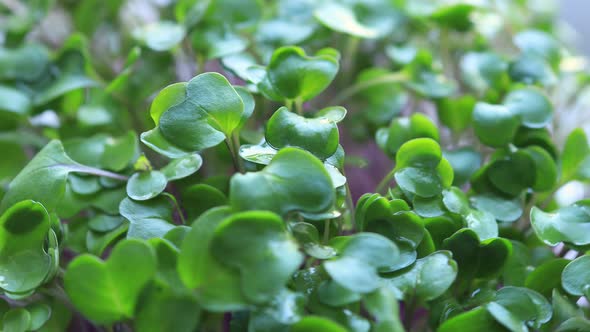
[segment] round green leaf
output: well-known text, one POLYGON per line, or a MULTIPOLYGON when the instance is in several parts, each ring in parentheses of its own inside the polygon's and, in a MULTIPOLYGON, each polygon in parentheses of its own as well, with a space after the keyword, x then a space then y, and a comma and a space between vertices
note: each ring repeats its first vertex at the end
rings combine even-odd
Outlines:
POLYGON ((322 162, 308 152, 295 148, 284 148, 278 152, 269 165, 259 172, 234 175, 230 182, 230 205, 238 210, 269 210, 283 215, 292 211, 301 211, 311 213, 318 213, 327 211, 333 204, 335 197, 332 181, 322 162), (255 192, 251 188, 256 188, 255 192))
POLYGON ((520 218, 523 212, 522 205, 518 199, 509 200, 489 193, 478 195, 476 195, 471 198, 473 205, 478 209, 492 214, 498 221, 505 222, 512 222, 520 218))
POLYGON ((189 151, 197 151, 217 145, 227 137, 229 137, 240 124, 244 110, 244 104, 240 96, 225 77, 217 73, 203 73, 190 80, 186 86, 186 98, 181 102, 170 107, 160 116, 158 125, 162 136, 172 144, 189 151))
POLYGON ((133 37, 142 42, 151 49, 157 51, 166 51, 172 49, 181 42, 185 35, 185 31, 184 27, 173 22, 165 21, 158 22, 154 22, 138 28, 133 33, 133 37))
POLYGON ((396 118, 392 121, 388 130, 384 129, 384 137, 379 147, 391 156, 395 155, 404 143, 417 138, 430 138, 437 141, 439 138, 438 129, 434 123, 426 116, 420 113, 416 113, 409 117, 400 117, 396 118))
POLYGON ((457 264, 452 258, 451 252, 447 251, 437 251, 423 258, 416 260, 415 264, 408 270, 402 274, 390 280, 391 284, 405 293, 412 293, 423 301, 430 301, 440 296, 451 286, 455 279, 458 271, 457 264))
POLYGON ((494 238, 483 241, 481 243, 476 233, 470 229, 462 229, 443 241, 443 248, 450 250, 453 254, 453 259, 458 263, 460 278, 468 280, 474 278, 490 278, 500 273, 509 258, 512 248, 510 241, 500 238, 494 238))
POLYGON ((590 201, 584 200, 550 213, 543 211, 536 207, 532 208, 530 214, 531 224, 536 234, 541 240, 550 245, 554 246, 563 241, 577 245, 583 245, 590 244, 590 214, 587 209, 590 205, 590 201))
POLYGON ((590 284, 590 256, 584 255, 571 262, 563 269, 562 278, 562 286, 569 294, 577 296, 583 296, 588 293, 587 289, 590 284))
POLYGON ((325 49, 321 50, 314 56, 307 56, 302 48, 291 46, 278 48, 273 54, 267 69, 268 80, 279 94, 285 99, 307 101, 322 92, 331 82, 334 78, 339 68, 339 56, 338 52, 332 49, 325 49))
POLYGON ((535 167, 535 163, 531 155, 522 150, 509 155, 502 159, 494 161, 487 170, 487 177, 496 190, 512 197, 519 195, 522 191, 533 186, 536 180, 535 167))
POLYGON ((192 154, 185 157, 175 159, 163 168, 162 167, 161 171, 167 179, 167 181, 172 181, 184 178, 191 175, 200 169, 203 162, 201 156, 198 154, 192 154))
POLYGON ((503 326, 498 323, 484 307, 479 307, 469 311, 452 317, 442 323, 437 332, 453 332, 458 331, 469 332, 492 331, 504 331, 503 326))
POLYGON ((160 196, 148 201, 135 201, 127 197, 120 202, 119 211, 122 216, 129 220, 130 225, 127 234, 127 238, 137 238, 141 239, 160 238, 164 236, 168 232, 175 227, 172 223, 172 207, 168 197, 160 196))
POLYGON ((27 306, 26 309, 30 315, 30 322, 28 330, 33 331, 39 330, 49 319, 51 315, 52 311, 50 306, 43 303, 38 302, 27 306))
POLYGON ((351 237, 342 239, 345 241, 336 259, 325 261, 323 265, 325 270, 336 283, 352 291, 360 293, 368 293, 377 289, 383 281, 377 272, 391 270, 391 267, 396 265, 399 258, 399 250, 395 244, 388 239, 380 235, 371 233, 358 233, 351 237))
POLYGON ((326 318, 318 316, 306 316, 295 324, 291 326, 290 331, 293 332, 313 332, 317 331, 328 332, 346 332, 347 329, 335 322, 326 318))
POLYGON ((378 30, 362 24, 358 20, 354 12, 350 8, 338 3, 330 2, 321 6, 314 11, 315 18, 323 25, 332 30, 348 34, 355 37, 366 38, 376 38, 379 34, 378 30))
POLYGON ((552 190, 557 183, 558 175, 557 165, 552 157, 547 151, 540 147, 536 146, 530 146, 523 150, 526 153, 531 157, 535 165, 535 181, 532 187, 533 190, 540 191, 552 190))
POLYGON ((235 214, 219 224, 211 240, 210 251, 214 258, 224 265, 239 271, 243 294, 252 302, 259 303, 267 301, 280 291, 298 268, 303 260, 303 256, 298 250, 297 245, 289 235, 281 218, 274 213, 262 211, 249 211, 235 214), (265 271, 261 275, 260 271, 265 271))
POLYGON ((544 58, 553 64, 559 61, 561 54, 560 47, 557 40, 547 33, 539 30, 526 30, 519 33, 514 36, 514 42, 518 48, 520 48, 522 52, 544 58))
POLYGON ((202 307, 208 310, 216 312, 222 312, 230 310, 239 310, 247 308, 247 300, 242 291, 240 277, 235 270, 226 266, 213 257, 213 253, 209 249, 215 231, 221 223, 232 215, 229 207, 216 207, 204 213, 194 221, 190 231, 183 242, 178 260, 178 272, 182 281, 188 288, 196 290, 196 295, 202 307))
POLYGON ((525 89, 512 90, 504 99, 503 104, 507 107, 509 111, 521 118, 522 125, 531 128, 541 128, 546 126, 552 120, 553 110, 553 106, 547 97, 540 90, 533 88, 523 88, 525 89))
POLYGON ((406 167, 396 172, 394 176, 398 186, 404 190, 422 197, 432 197, 441 193, 443 189, 443 185, 440 178, 436 173, 429 169, 413 167, 406 167))
POLYGON ((156 270, 156 257, 152 248, 147 244, 138 240, 124 240, 115 247, 106 263, 94 256, 86 254, 77 257, 69 264, 64 279, 65 289, 74 306, 88 318, 98 323, 109 324, 125 319, 133 318, 137 301, 141 291, 153 277, 156 270))
POLYGON ((191 154, 192 153, 179 147, 167 141, 165 137, 161 134, 160 128, 157 127, 153 129, 146 132, 143 132, 140 136, 141 141, 147 146, 153 150, 169 158, 180 158, 191 154))
POLYGON ((179 82, 167 86, 158 93, 152 102, 150 109, 150 115, 153 120, 155 124, 158 124, 161 116, 167 109, 178 104, 182 103, 186 97, 187 83, 185 82, 179 82))
POLYGON ((326 159, 335 153, 338 147, 339 141, 339 134, 336 122, 329 118, 330 112, 315 118, 306 118, 291 112, 286 107, 282 107, 274 113, 267 123, 265 137, 267 142, 276 149, 278 149, 289 146, 299 147, 310 152, 321 159, 326 159))
POLYGON ((481 142, 489 146, 496 147, 503 147, 512 141, 520 124, 517 115, 510 111, 508 107, 500 105, 493 105, 480 102, 475 105, 473 113, 473 122, 475 133, 481 142))
POLYGON ((17 308, 7 311, 2 318, 2 326, 4 331, 19 332, 24 332, 28 331, 31 323, 31 318, 30 314, 26 309, 22 308, 17 308))
POLYGON ((470 178, 472 174, 476 172, 480 168, 482 161, 482 157, 480 153, 473 149, 465 147, 467 148, 461 148, 449 151, 444 151, 443 154, 444 158, 448 160, 452 167, 454 176, 453 181, 453 185, 460 186, 467 182, 470 178))
POLYGON ((149 171, 147 172, 138 172, 132 175, 127 184, 126 190, 129 197, 136 200, 147 200, 157 196, 158 195, 163 192, 166 187, 168 182, 165 174, 159 171, 149 171))
MULTIPOLYGON (((556 258, 545 262, 537 267, 526 277, 525 286, 528 288, 536 291, 547 297, 549 297, 552 293, 553 289, 559 288, 562 282, 562 273, 564 269, 570 262, 568 259, 556 258)), ((576 278, 580 278, 579 274, 576 278)))
POLYGON ((504 61, 501 57, 493 53, 487 52, 471 52, 464 55, 460 62, 461 76, 463 80, 468 84, 470 88, 481 94, 487 92, 488 89, 499 89, 508 82, 508 77, 507 73, 508 67, 508 63, 504 61))
POLYGON ((12 206, 0 216, 0 288, 10 293, 21 293, 30 292, 43 283, 51 270, 52 258, 44 249, 44 245, 51 227, 50 217, 45 208, 39 203, 30 200, 20 202, 12 206))
POLYGON ((434 168, 441 162, 442 154, 439 144, 434 140, 430 138, 417 138, 406 142, 402 145, 396 155, 396 168, 400 169, 406 167, 434 168))

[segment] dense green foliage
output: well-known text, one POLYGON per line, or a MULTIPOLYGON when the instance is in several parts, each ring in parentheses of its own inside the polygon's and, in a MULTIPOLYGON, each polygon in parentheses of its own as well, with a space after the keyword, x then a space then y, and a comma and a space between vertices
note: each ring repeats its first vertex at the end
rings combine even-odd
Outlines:
POLYGON ((590 286, 590 199, 559 200, 560 189, 573 183, 583 187, 590 182, 590 146, 576 109, 588 110, 589 77, 584 58, 573 55, 555 22, 548 1, 356 0, 327 1, 295 0, 128 0, 0 1, 0 330, 6 332, 43 331, 194 331, 389 332, 412 331, 590 331, 588 301, 590 286), (387 170, 375 160, 389 158, 387 170), (366 166, 365 178, 354 176, 366 166))

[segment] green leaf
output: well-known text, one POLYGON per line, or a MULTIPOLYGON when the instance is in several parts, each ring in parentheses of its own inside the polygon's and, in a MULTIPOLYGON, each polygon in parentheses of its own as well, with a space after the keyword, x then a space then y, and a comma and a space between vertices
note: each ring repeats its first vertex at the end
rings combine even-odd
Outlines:
POLYGON ((377 142, 380 148, 390 155, 394 157, 403 144, 413 139, 420 138, 430 138, 438 142, 439 136, 438 129, 434 123, 426 116, 420 113, 416 113, 409 117, 399 117, 394 119, 391 123, 388 129, 386 128, 379 129, 377 133, 377 142))
POLYGON ((49 53, 47 49, 40 44, 25 44, 18 48, 9 49, 4 47, 0 49, 0 78, 3 80, 16 80, 33 81, 41 76, 49 63, 49 53))
POLYGON ((308 152, 295 148, 284 148, 278 152, 269 165, 259 172, 242 174, 235 174, 230 181, 230 193, 229 197, 231 206, 238 210, 268 210, 284 215, 292 211, 301 211, 309 213, 318 213, 327 211, 333 204, 335 197, 332 181, 323 164, 315 157, 308 152), (251 190, 257 188, 256 192, 251 190))
MULTIPOLYGON (((282 107, 274 113, 267 123, 265 137, 267 142, 276 149, 280 149, 289 146, 298 147, 308 151, 321 159, 326 159, 335 153, 338 147, 339 141, 339 135, 336 123, 342 118, 340 116, 334 119, 330 116, 338 111, 334 110, 331 114, 328 109, 314 118, 306 118, 291 112, 286 107, 282 107)), ((339 110, 346 112, 343 108, 338 107, 339 110)))
POLYGON ((553 107, 549 99, 539 89, 531 88, 524 88, 511 91, 504 99, 503 103, 508 109, 512 113, 520 117, 522 125, 529 128, 543 128, 551 122, 553 113, 553 107))
POLYGON ((229 55, 239 53, 245 50, 248 46, 248 40, 245 38, 225 27, 211 26, 204 29, 203 28, 194 30, 191 35, 192 43, 194 50, 205 59, 209 60, 223 57, 229 55))
POLYGON ((172 207, 170 202, 167 197, 160 196, 148 201, 135 201, 127 197, 120 202, 119 211, 122 216, 129 220, 130 224, 127 234, 127 238, 137 238, 141 239, 160 238, 175 227, 172 223, 172 207))
POLYGON ((547 191, 553 189, 557 183, 558 177, 558 171, 557 166, 552 156, 543 148, 536 146, 530 146, 522 150, 531 157, 535 165, 535 180, 532 189, 536 191, 547 191))
POLYGON ((165 176, 168 181, 172 181, 184 178, 189 176, 193 174, 199 170, 202 165, 203 161, 199 154, 193 154, 172 160, 170 163, 160 170, 165 176))
POLYGON ((590 147, 585 133, 582 128, 576 128, 568 135, 561 157, 561 176, 563 181, 568 181, 572 179, 578 178, 582 167, 590 157, 590 147))
POLYGON ((22 308, 18 308, 7 311, 2 318, 2 326, 4 331, 19 332, 24 332, 28 331, 31 322, 31 318, 30 314, 26 309, 22 308))
POLYGON ((473 278, 492 278, 500 273, 509 258, 512 248, 510 241, 500 238, 493 238, 480 242, 475 232, 469 229, 461 229, 443 242, 443 248, 450 250, 453 254, 453 259, 457 262, 459 270, 458 275, 460 279, 469 280, 473 278))
POLYGON ((492 214, 496 220, 503 222, 512 222, 520 218, 523 212, 522 203, 517 199, 510 200, 488 193, 484 193, 484 194, 472 196, 471 200, 475 208, 492 214))
POLYGON ((193 153, 183 149, 167 141, 165 137, 161 134, 160 128, 157 127, 153 129, 146 132, 143 132, 140 136, 141 141, 147 146, 153 150, 169 158, 182 158, 193 153))
MULTIPOLYGON (((326 271, 335 282, 352 291, 360 293, 370 293, 377 289, 382 283, 382 279, 377 272, 386 272, 390 271, 392 267, 396 265, 399 258, 399 250, 395 244, 388 239, 380 235, 371 233, 359 233, 347 238, 339 238, 344 242, 339 250, 339 256, 335 259, 323 262, 323 266, 326 271)), ((336 238, 331 242, 340 240, 336 238)))
MULTIPOLYGON (((566 259, 556 258, 547 261, 535 268, 526 278, 525 285, 528 288, 536 291, 549 298, 552 293, 553 289, 560 287, 562 280, 562 273, 565 267, 570 261, 566 259)), ((579 279, 579 276, 575 277, 579 279)))
POLYGON ((318 259, 328 259, 333 257, 336 255, 336 251, 331 247, 320 244, 319 233, 316 227, 311 224, 303 222, 298 222, 290 226, 290 229, 293 235, 297 240, 300 244, 306 254, 318 259))
POLYGON ((428 138, 417 138, 406 142, 402 145, 396 155, 396 168, 402 169, 406 167, 415 167, 434 168, 439 164, 442 157, 442 153, 439 145, 435 140, 428 138))
POLYGON ((217 145, 227 137, 231 136, 234 130, 239 126, 244 110, 244 104, 240 96, 225 77, 217 73, 204 73, 193 78, 186 84, 186 97, 180 104, 177 97, 165 100, 161 103, 170 102, 167 110, 163 112, 159 118, 158 126, 160 134, 173 145, 187 151, 197 151, 217 145))
POLYGON ((150 199, 155 197, 164 191, 168 183, 166 175, 159 171, 148 171, 146 172, 137 172, 131 176, 127 184, 126 188, 128 196, 135 200, 139 200, 141 201, 150 199))
POLYGON ((133 318, 137 301, 140 293, 156 273, 156 257, 152 248, 144 242, 137 240, 124 240, 115 247, 106 263, 93 255, 85 254, 77 257, 69 264, 64 279, 65 289, 74 306, 83 314, 90 319, 98 323, 109 324, 126 319, 133 318))
POLYGON ((517 115, 510 111, 507 106, 499 105, 493 105, 481 102, 478 102, 475 106, 473 113, 473 124, 476 135, 482 143, 492 147, 503 147, 512 141, 520 124, 517 115))
POLYGON ((391 285, 399 289, 405 293, 410 293, 417 297, 423 301, 430 301, 442 295, 453 283, 457 275, 458 269, 457 264, 452 258, 451 252, 447 251, 438 251, 418 260, 409 269, 405 270, 399 275, 390 280, 391 285))
POLYGON ((7 209, 0 217, 0 288, 9 293, 23 293, 30 292, 45 282, 51 271, 54 262, 52 256, 44 250, 44 245, 50 231, 50 217, 44 207, 39 203, 30 200, 20 202, 7 209))
POLYGON ((156 96, 152 102, 150 109, 150 115, 156 125, 157 123, 158 125, 161 115, 171 107, 179 104, 183 102, 186 97, 187 82, 179 82, 167 86, 160 91, 156 96))
POLYGON ((30 315, 30 322, 28 330, 32 331, 36 331, 40 329, 49 319, 51 315, 52 311, 50 306, 41 302, 37 302, 27 306, 26 309, 30 315))
POLYGON ((191 332, 195 330, 199 323, 200 317, 199 313, 200 309, 199 305, 194 296, 188 294, 176 293, 166 287, 152 287, 148 291, 143 303, 139 305, 134 323, 134 328, 139 332, 155 332, 166 331, 191 332))
POLYGON ((585 296, 588 292, 588 287, 590 284, 590 256, 584 255, 572 261, 563 269, 561 285, 565 291, 572 295, 579 296, 585 296))
POLYGON ((512 81, 527 84, 540 84, 544 86, 552 86, 556 84, 557 80, 556 74, 551 67, 549 63, 540 57, 532 54, 524 53, 510 64, 509 73, 511 77, 512 81))
POLYGON ((183 39, 186 33, 184 27, 173 22, 167 21, 161 21, 157 22, 153 22, 137 28, 133 32, 133 37, 137 40, 145 44, 149 48, 155 51, 167 51, 176 47, 183 39))
POLYGON ((348 330, 337 323, 333 321, 323 317, 310 315, 303 317, 300 321, 290 327, 290 332, 313 332, 317 331, 328 332, 345 332, 348 330))
POLYGON ((86 60, 83 52, 75 48, 66 48, 60 55, 53 67, 54 71, 60 73, 55 77, 41 81, 33 98, 33 105, 38 106, 46 104, 59 97, 67 93, 78 89, 97 86, 98 84, 94 79, 90 78, 86 72, 87 58, 86 60))
POLYGON ((275 50, 268 66, 266 75, 269 82, 274 90, 284 99, 293 100, 298 99, 302 101, 306 101, 316 96, 320 93, 331 83, 339 69, 339 53, 333 49, 323 49, 317 52, 315 56, 307 56, 302 48, 291 46, 287 46, 275 50))
POLYGON ((482 307, 479 307, 455 316, 443 322, 443 324, 439 327, 438 332, 452 332, 456 331, 471 332, 487 331, 500 332, 505 331, 504 327, 500 325, 486 309, 482 307))
POLYGON ((217 227, 211 240, 210 251, 214 258, 224 265, 238 271, 240 276, 242 292, 246 298, 255 303, 262 303, 269 300, 282 289, 303 261, 303 255, 299 253, 297 245, 286 230, 283 220, 276 214, 264 211, 250 211, 236 214, 221 222, 217 227), (257 272, 263 270, 263 275, 257 272))
POLYGON ((314 11, 314 17, 323 25, 332 30, 350 35, 354 37, 372 39, 379 36, 379 31, 376 29, 365 25, 360 22, 354 12, 349 8, 341 4, 330 2, 322 5, 314 11))
POLYGON ((443 155, 450 163, 453 169, 454 176, 453 181, 453 185, 458 186, 465 184, 476 171, 480 168, 482 161, 482 157, 480 153, 471 148, 467 147, 449 151, 444 151, 443 155))
POLYGON ((561 54, 560 46, 558 42, 554 37, 547 33, 539 30, 526 30, 521 32, 520 32, 514 36, 514 44, 524 53, 541 57, 553 64, 557 64, 560 60, 561 54))
POLYGON ((499 290, 496 294, 494 301, 486 305, 488 312, 501 324, 513 332, 528 331, 527 325, 535 329, 539 329, 541 325, 549 321, 552 316, 552 308, 548 301, 540 294, 532 290, 526 288, 507 286, 499 290))
POLYGON ((198 217, 203 213, 211 208, 228 204, 228 200, 225 194, 215 187, 205 184, 197 184, 187 188, 183 193, 181 197, 182 201, 184 202, 183 207, 186 212, 189 219, 194 219, 198 217), (208 199, 203 199, 204 196, 208 199))
POLYGON ((285 329, 289 325, 295 323, 301 319, 304 313, 304 305, 305 297, 300 293, 295 293, 289 290, 283 290, 268 303, 255 309, 250 313, 248 325, 248 331, 273 331, 285 329))
POLYGON ((585 245, 590 243, 590 214, 589 210, 590 204, 590 200, 584 200, 550 213, 535 207, 531 208, 530 216, 531 224, 537 236, 544 242, 549 245, 554 246, 563 241, 577 245, 585 245))
POLYGON ((22 200, 29 199, 40 202, 50 212, 54 210, 64 194, 67 179, 69 172, 91 173, 89 174, 101 175, 103 171, 85 166, 77 163, 67 156, 61 141, 53 140, 44 147, 14 179, 11 183, 8 191, 5 195, 0 205, 0 211, 3 211, 12 205, 22 200))
POLYGON ((479 93, 480 95, 485 93, 490 89, 501 89, 510 81, 507 74, 508 68, 508 63, 495 53, 487 52, 471 52, 464 55, 460 61, 461 77, 464 82, 472 89, 479 93))
POLYGON ((439 99, 436 104, 439 118, 442 124, 450 128, 454 133, 461 133, 471 125, 473 110, 477 100, 472 95, 465 95, 457 98, 450 97, 439 99))
POLYGON ((364 306, 369 313, 377 320, 375 327, 376 331, 383 331, 400 332, 404 331, 399 315, 399 308, 398 299, 396 298, 394 293, 390 288, 382 287, 372 293, 366 295, 363 301, 364 306))
POLYGON ((30 111, 31 107, 31 101, 28 95, 21 91, 13 88, 9 86, 0 85, 0 111, 12 113, 21 116, 26 115, 30 111))
POLYGON ((235 270, 226 266, 213 257, 210 247, 214 233, 221 223, 231 216, 231 211, 229 207, 216 207, 204 213, 192 223, 192 227, 182 244, 181 250, 178 260, 178 273, 185 286, 196 291, 196 295, 201 306, 205 309, 216 312, 222 312, 230 310, 239 310, 247 308, 248 302, 242 290, 240 276, 235 270))
POLYGON ((502 193, 511 197, 519 196, 525 189, 529 188, 535 185, 536 179, 536 174, 532 170, 536 170, 535 161, 532 156, 524 150, 519 150, 494 161, 485 172, 488 179, 495 189, 502 193))

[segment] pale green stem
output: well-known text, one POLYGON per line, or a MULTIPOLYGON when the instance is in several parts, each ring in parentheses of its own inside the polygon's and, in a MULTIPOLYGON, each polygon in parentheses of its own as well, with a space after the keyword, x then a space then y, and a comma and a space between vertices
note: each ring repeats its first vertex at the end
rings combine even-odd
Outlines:
POLYGON ((328 103, 328 105, 337 105, 358 93, 365 90, 375 86, 380 85, 394 83, 400 83, 408 80, 408 76, 402 72, 396 72, 381 76, 377 78, 364 81, 355 84, 343 90, 328 103))
POLYGON ((386 188, 393 179, 395 174, 395 167, 380 181, 375 190, 376 193, 383 194, 384 189, 386 188))

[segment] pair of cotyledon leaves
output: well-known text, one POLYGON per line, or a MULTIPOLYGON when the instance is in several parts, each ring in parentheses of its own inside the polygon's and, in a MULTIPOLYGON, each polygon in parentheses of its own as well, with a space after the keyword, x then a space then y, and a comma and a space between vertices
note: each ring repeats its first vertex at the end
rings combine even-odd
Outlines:
POLYGON ((515 135, 519 127, 522 126, 529 128, 543 128, 551 121, 553 112, 553 107, 550 101, 540 90, 531 87, 518 89, 511 91, 504 99, 502 105, 494 105, 481 102, 476 104, 473 111, 473 122, 475 133, 482 143, 494 147, 502 147, 513 141, 515 135))
POLYGON ((427 198, 435 196, 440 194, 444 188, 450 187, 453 181, 453 170, 448 160, 442 157, 442 152, 438 143, 434 140, 430 138, 417 138, 405 142, 399 149, 396 154, 396 164, 394 176, 398 186, 406 192, 416 196, 427 198))

